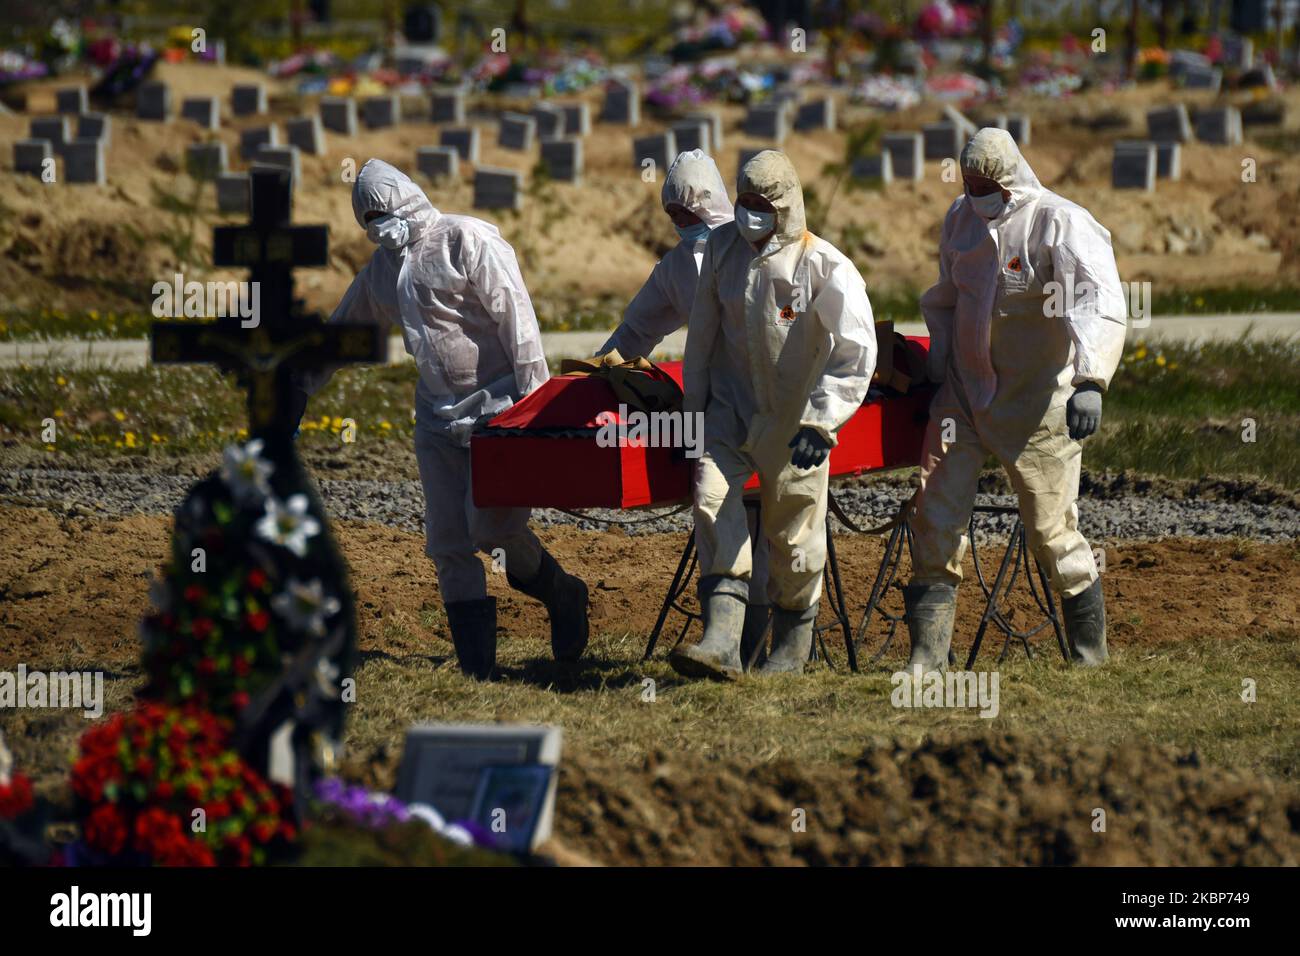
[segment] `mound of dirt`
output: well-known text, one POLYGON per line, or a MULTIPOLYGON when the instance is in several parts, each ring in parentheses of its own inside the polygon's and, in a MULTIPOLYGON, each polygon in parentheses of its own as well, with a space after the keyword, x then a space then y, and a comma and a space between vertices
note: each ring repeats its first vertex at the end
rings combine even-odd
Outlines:
POLYGON ((1247 773, 1202 766, 1197 755, 1142 743, 1120 749, 1011 734, 967 739, 939 738, 914 746, 883 740, 872 741, 852 767, 720 763, 657 752, 637 768, 581 757, 563 764, 560 780, 556 841, 567 850, 608 864, 741 865, 1296 865, 1300 860, 1300 789, 1247 773), (1105 832, 1093 831, 1098 809, 1105 812, 1105 832), (804 833, 793 826, 802 809, 804 833))

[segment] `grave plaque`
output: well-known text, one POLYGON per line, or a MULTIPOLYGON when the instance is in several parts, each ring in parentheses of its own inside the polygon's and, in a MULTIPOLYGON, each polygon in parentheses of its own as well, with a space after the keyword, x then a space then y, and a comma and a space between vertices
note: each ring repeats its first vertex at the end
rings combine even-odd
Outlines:
POLYGON ((468 126, 442 129, 438 144, 455 149, 462 161, 474 163, 478 161, 480 138, 478 127, 468 126))
POLYGON ((556 784, 555 772, 561 755, 562 732, 560 727, 538 726, 425 724, 408 729, 394 795, 403 802, 428 804, 449 821, 471 818, 475 811, 504 811, 505 834, 511 834, 511 808, 493 805, 492 790, 489 784, 487 806, 482 801, 486 773, 489 782, 494 774, 513 768, 543 767, 551 769, 541 803, 531 812, 521 805, 515 814, 526 817, 516 824, 517 829, 531 831, 527 848, 534 849, 548 838, 552 829, 556 784))
POLYGON ((706 120, 694 120, 680 122, 673 125, 672 130, 675 142, 675 149, 680 153, 698 149, 707 154, 711 153, 710 134, 710 127, 706 120))
POLYGON ((56 112, 63 114, 80 114, 86 112, 89 108, 87 89, 85 85, 72 86, 56 89, 56 112))
POLYGON ((797 110, 794 122, 794 128, 799 131, 826 130, 834 130, 836 126, 836 119, 835 100, 829 97, 822 97, 800 105, 797 110))
POLYGON ((1155 143, 1140 141, 1118 141, 1114 148, 1112 164, 1112 186, 1116 189, 1138 189, 1151 192, 1155 188, 1157 161, 1155 143))
POLYGON ((556 140, 544 140, 541 144, 541 160, 551 178, 557 181, 576 184, 580 182, 583 164, 583 153, 582 140, 575 138, 556 140))
POLYGON ((1192 136, 1191 122, 1186 106, 1182 104, 1176 104, 1171 106, 1159 108, 1148 111, 1147 116, 1148 138, 1154 141, 1165 141, 1186 142, 1191 140, 1192 136))
POLYGON ((86 140, 78 139, 66 144, 64 152, 65 176, 66 182, 104 185, 106 180, 103 143, 97 140, 86 140))
POLYGON ((660 170, 666 172, 677 153, 675 137, 672 131, 652 136, 633 138, 633 151, 634 165, 639 169, 644 169, 646 160, 652 161, 655 165, 656 177, 660 170))
POLYGON ((248 161, 255 159, 260 148, 265 145, 276 146, 280 144, 277 125, 271 124, 266 126, 250 127, 243 130, 239 133, 240 139, 239 151, 241 159, 248 161))
POLYGON ((640 95, 638 85, 634 82, 618 78, 611 78, 607 84, 600 119, 604 122, 635 126, 640 124, 640 95))
POLYGON ((563 138, 566 134, 566 122, 564 110, 559 106, 543 103, 539 103, 534 106, 530 113, 535 125, 536 132, 538 139, 542 141, 563 138))
POLYGON ((266 89, 263 84, 237 84, 232 88, 231 99, 232 114, 239 117, 264 114, 268 111, 266 89))
POLYGON ((368 97, 362 103, 362 118, 366 126, 373 129, 390 127, 396 125, 400 118, 400 108, 398 96, 394 94, 368 97))
POLYGON ((502 148, 517 151, 525 151, 531 148, 536 134, 536 123, 533 117, 523 114, 511 112, 506 112, 501 115, 499 122, 498 145, 502 148))
POLYGON ((1180 179, 1181 144, 1170 141, 1155 142, 1157 159, 1157 178, 1166 178, 1176 182, 1180 179))
POLYGON ((1182 81, 1185 88, 1191 90, 1209 90, 1215 92, 1220 90, 1222 83, 1223 72, 1221 68, 1213 67, 1190 67, 1182 74, 1182 81))
POLYGON ((29 138, 36 140, 45 140, 49 142, 54 152, 61 155, 64 151, 67 143, 71 140, 69 120, 67 116, 60 116, 37 117, 31 119, 29 126, 29 138))
POLYGON ((181 118, 192 120, 202 128, 214 131, 220 128, 220 113, 219 98, 213 97, 187 97, 182 101, 181 112, 181 118))
POLYGON ((591 113, 589 104, 585 102, 563 104, 565 116, 565 128, 568 135, 585 136, 591 134, 591 113))
POLYGON ((154 121, 166 121, 170 119, 172 108, 170 90, 166 85, 160 82, 153 81, 142 84, 136 91, 136 114, 138 119, 154 121))
POLYGON ((901 180, 920 181, 924 174, 924 149, 923 136, 920 132, 885 133, 881 139, 882 151, 890 153, 891 177, 901 180))
POLYGON ((522 205, 523 182, 521 173, 517 171, 490 167, 479 167, 475 172, 473 187, 473 204, 475 208, 488 209, 520 209, 522 205))
POLYGON ((1029 114, 1012 114, 1007 116, 1005 127, 1017 145, 1023 148, 1031 144, 1031 122, 1029 114))
POLYGON ((327 129, 348 136, 356 136, 357 128, 357 113, 355 100, 349 97, 323 97, 320 103, 320 118, 323 126, 327 129))
POLYGON ((947 121, 924 125, 922 131, 924 146, 924 160, 958 159, 965 144, 965 135, 954 123, 947 121))
POLYGON ((882 149, 882 153, 861 157, 853 161, 850 168, 851 176, 857 180, 878 181, 885 186, 892 182, 892 157, 890 152, 882 149))
POLYGON ((192 178, 204 180, 213 180, 218 175, 227 171, 227 158, 226 143, 219 141, 187 145, 185 168, 192 178))
POLYGON ((52 158, 54 154, 52 144, 46 139, 28 139, 16 141, 14 145, 15 171, 39 176, 43 173, 45 161, 52 158))
POLYGON ((290 119, 286 123, 287 143, 295 147, 302 153, 309 155, 322 155, 325 151, 325 141, 323 125, 319 116, 310 116, 290 119))
POLYGON ((108 113, 91 112, 82 114, 77 117, 76 134, 76 139, 87 139, 101 141, 107 149, 111 142, 111 118, 108 113))
POLYGON ((1242 126, 1240 110, 1232 106, 1204 109, 1198 112, 1195 125, 1197 140, 1216 145, 1239 145, 1242 141, 1242 126))
POLYGON ((419 172, 431 180, 446 178, 455 178, 458 174, 459 153, 453 148, 446 146, 416 148, 416 165, 419 172))
POLYGON ((779 144, 785 139, 787 132, 787 110, 779 103, 770 103, 752 107, 748 110, 742 125, 744 133, 753 138, 769 140, 779 144))
POLYGON ((435 90, 431 96, 431 109, 430 118, 433 123, 442 123, 463 124, 465 120, 465 92, 459 88, 449 90, 435 90))
POLYGON ((723 145, 723 125, 721 113, 716 110, 691 111, 682 118, 687 122, 704 121, 709 125, 709 140, 711 148, 715 153, 721 150, 723 145))
POLYGON ((250 195, 250 178, 248 173, 221 173, 216 178, 216 194, 218 211, 224 214, 234 214, 247 215, 249 211, 250 195))
POLYGON ((255 158, 258 163, 278 167, 288 170, 291 174, 290 187, 296 189, 301 180, 301 164, 299 151, 296 147, 289 145, 283 146, 266 144, 260 147, 255 158))

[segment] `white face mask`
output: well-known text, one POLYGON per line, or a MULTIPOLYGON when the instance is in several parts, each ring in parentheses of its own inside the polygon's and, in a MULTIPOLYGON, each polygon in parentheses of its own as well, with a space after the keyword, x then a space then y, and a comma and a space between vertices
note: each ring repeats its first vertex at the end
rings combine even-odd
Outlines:
POLYGON ((987 195, 981 196, 973 196, 967 188, 967 197, 974 210, 985 219, 992 220, 1001 215, 1006 205, 1001 189, 987 195))
POLYGON ((395 250, 405 246, 410 240, 409 224, 405 220, 388 213, 371 221, 367 226, 367 235, 371 241, 388 249, 395 250))
POLYGON ((776 223, 776 214, 772 212, 763 212, 751 210, 738 204, 735 207, 735 221, 738 229, 742 236, 752 243, 762 239, 774 230, 776 223))

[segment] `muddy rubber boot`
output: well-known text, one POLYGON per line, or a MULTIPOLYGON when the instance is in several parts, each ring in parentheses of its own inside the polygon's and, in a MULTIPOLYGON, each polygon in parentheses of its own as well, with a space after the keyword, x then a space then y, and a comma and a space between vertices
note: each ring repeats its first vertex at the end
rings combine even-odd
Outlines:
POLYGON ((716 590, 716 580, 703 579, 699 587, 705 628, 701 641, 695 645, 678 645, 670 655, 669 663, 678 673, 688 677, 701 677, 719 680, 735 680, 743 674, 740 647, 747 609, 747 600, 739 594, 716 590))
POLYGON ((507 580, 512 588, 543 603, 547 608, 550 622, 552 651, 556 661, 575 662, 587 647, 589 631, 588 610, 588 588, 581 579, 565 572, 549 552, 543 551, 538 572, 531 581, 523 582, 507 572, 507 580))
POLYGON ((1075 596, 1062 598, 1061 605, 1064 627, 1069 644, 1073 663, 1086 667, 1099 667, 1108 660, 1104 598, 1100 578, 1092 583, 1086 590, 1075 596))
POLYGON ((743 666, 746 671, 756 668, 763 664, 767 658, 766 632, 770 614, 770 606, 750 604, 746 610, 742 633, 740 654, 743 666))
POLYGON ((945 671, 950 661, 950 648, 955 616, 956 587, 945 584, 920 584, 904 586, 903 591, 904 601, 911 646, 907 669, 912 672, 918 668, 923 672, 945 671))
POLYGON ((790 673, 801 674, 811 652, 814 627, 819 605, 815 603, 807 610, 788 610, 778 607, 774 609, 772 648, 768 658, 759 670, 759 674, 790 673))
POLYGON ((481 680, 488 680, 493 674, 495 663, 497 607, 495 597, 486 597, 481 599, 447 603, 445 608, 460 669, 467 676, 481 680))

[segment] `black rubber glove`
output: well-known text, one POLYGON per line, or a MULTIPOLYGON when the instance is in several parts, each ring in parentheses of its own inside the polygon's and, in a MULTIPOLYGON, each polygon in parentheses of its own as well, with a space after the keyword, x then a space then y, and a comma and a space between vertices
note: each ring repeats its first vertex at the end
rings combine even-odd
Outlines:
POLYGON ((815 429, 808 427, 802 427, 788 444, 793 449, 792 464, 801 469, 810 469, 818 467, 826 460, 831 448, 830 443, 815 429))
POLYGON ((1099 426, 1102 412, 1102 396, 1100 386, 1095 383, 1087 382, 1077 387, 1067 404, 1067 422, 1070 439, 1081 440, 1093 435, 1099 426))

